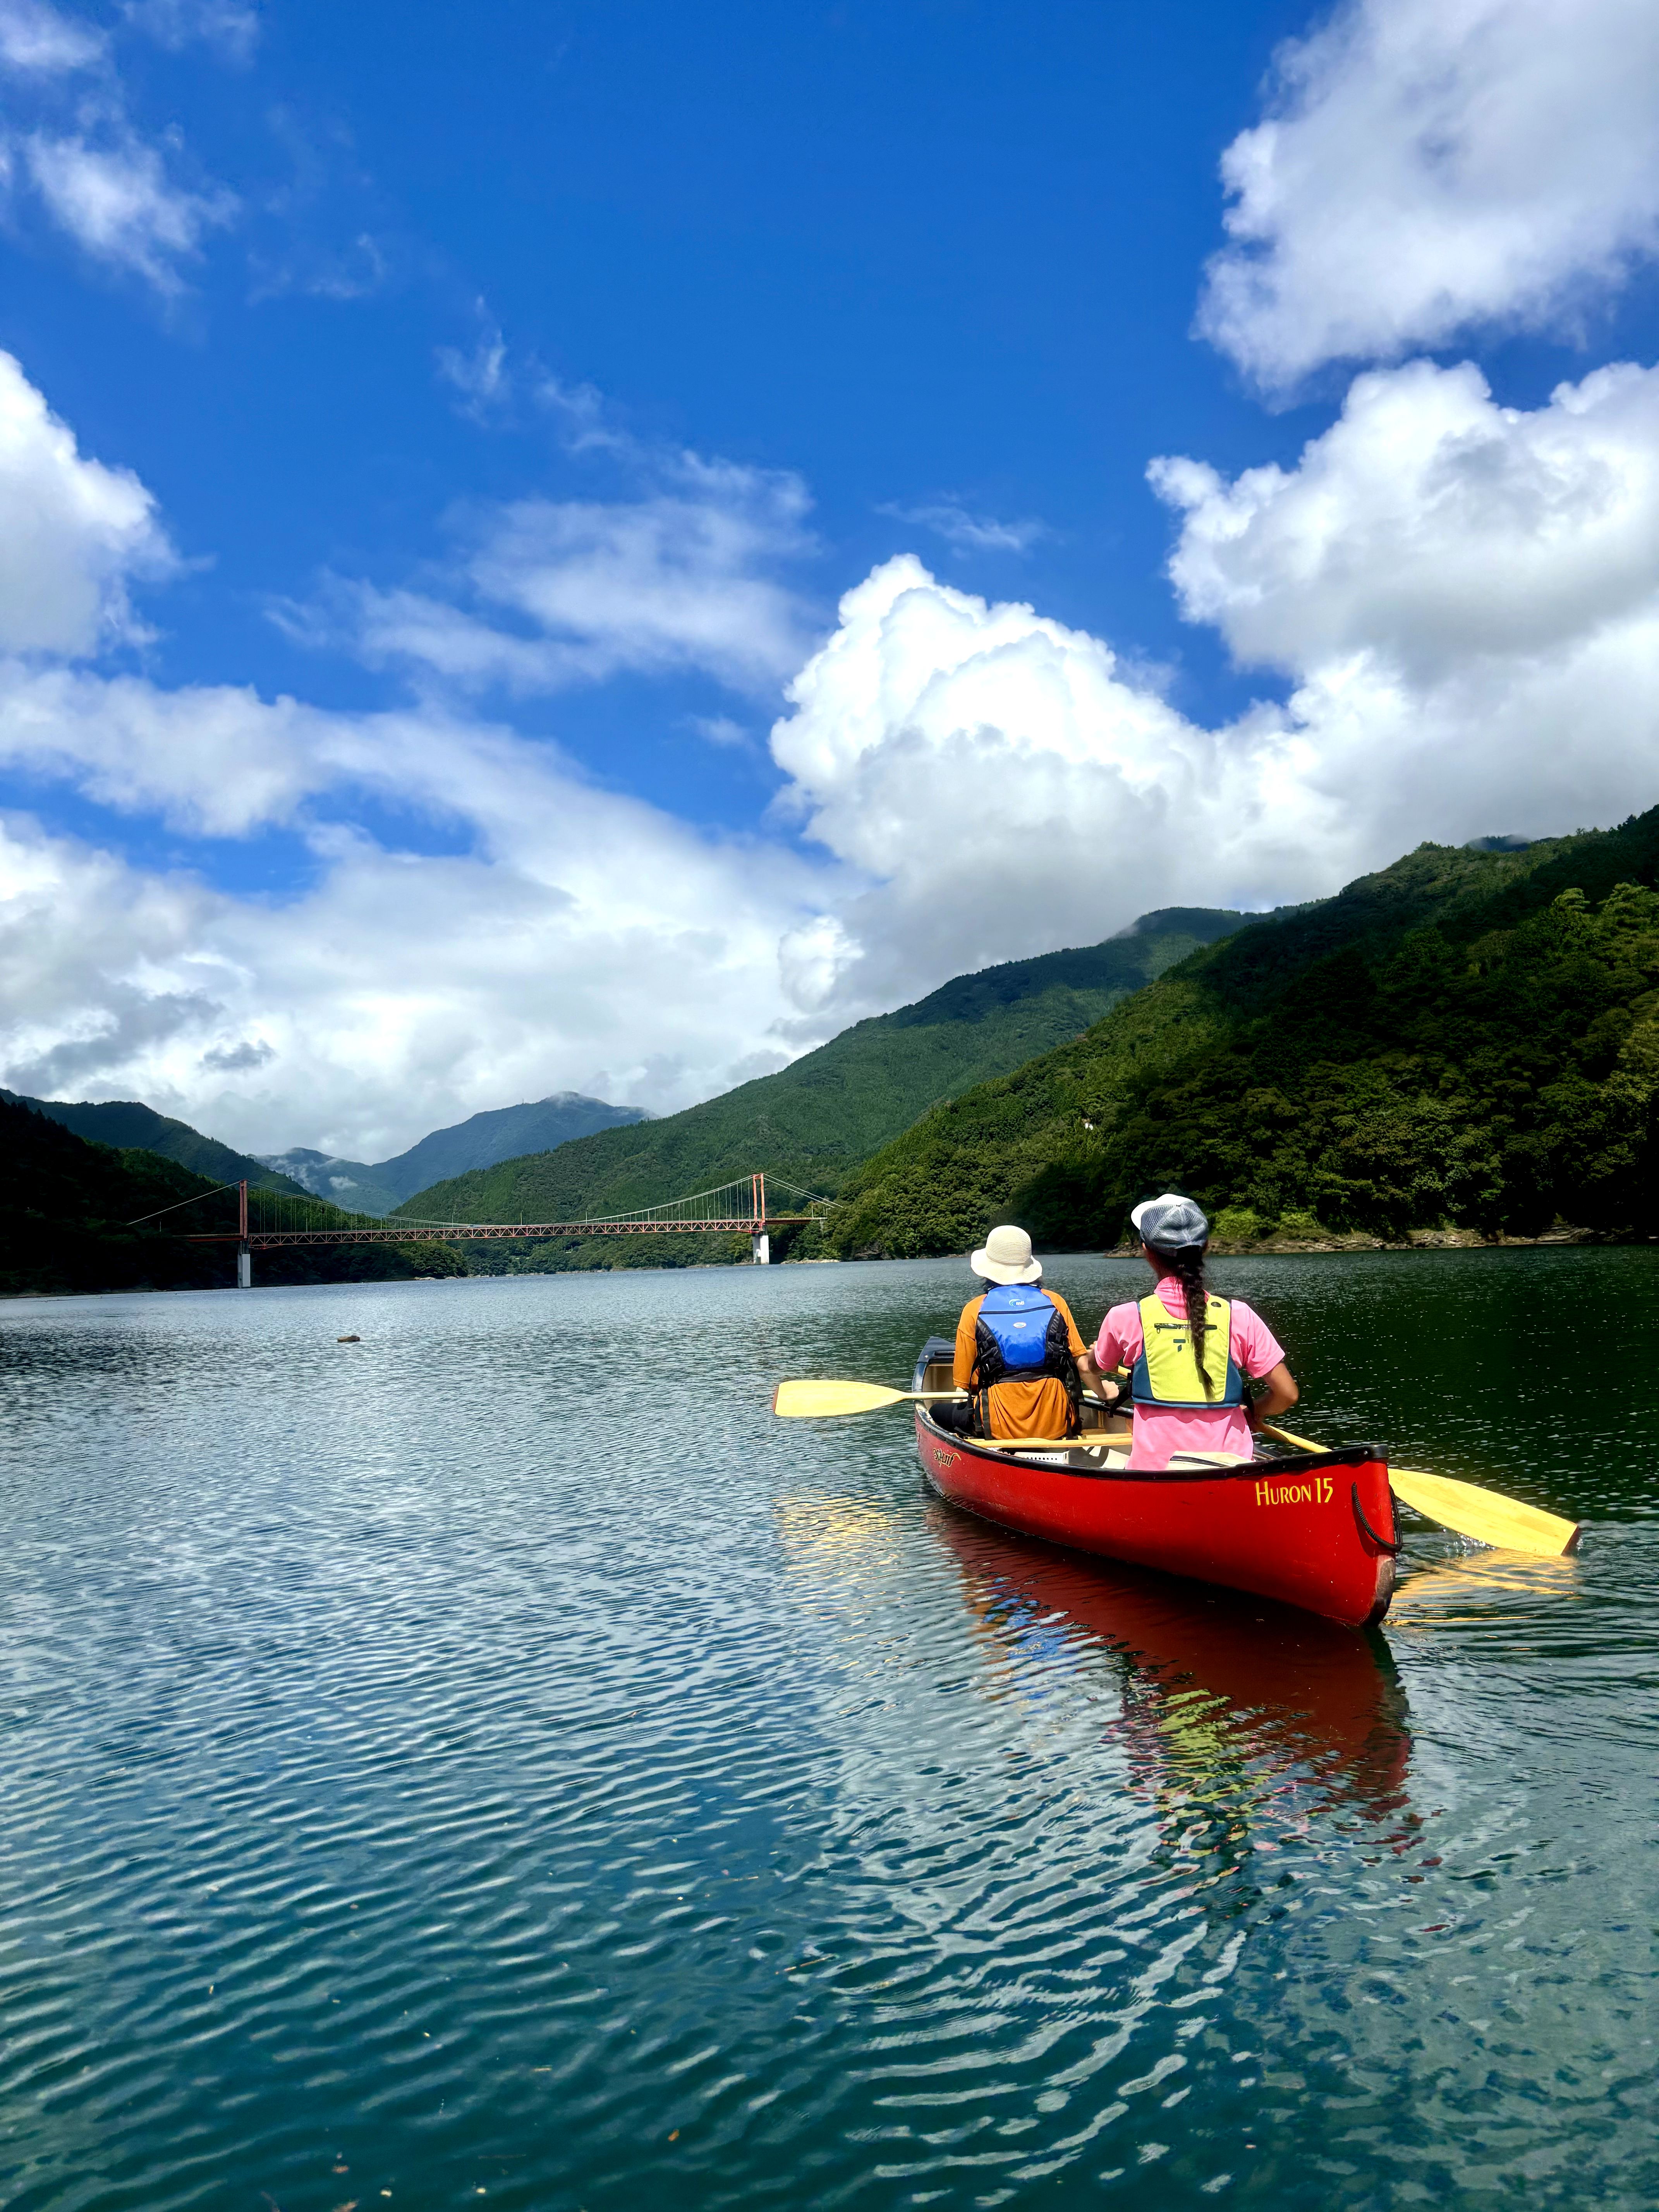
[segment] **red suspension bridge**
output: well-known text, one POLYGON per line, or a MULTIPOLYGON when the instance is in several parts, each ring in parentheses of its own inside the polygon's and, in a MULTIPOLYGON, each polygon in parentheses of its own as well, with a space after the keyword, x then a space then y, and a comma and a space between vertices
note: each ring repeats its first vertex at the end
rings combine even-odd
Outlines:
POLYGON ((747 1234, 756 1264, 769 1264, 771 1231, 823 1223, 831 1201, 774 1176, 772 1188, 787 1194, 783 1208, 775 1208, 764 1170, 707 1190, 632 1212, 557 1221, 470 1222, 349 1213, 325 1200, 275 1192, 243 1182, 204 1193, 141 1219, 144 1224, 234 1195, 237 1218, 232 1226, 222 1203, 214 1227, 183 1226, 174 1231, 192 1243, 236 1244, 240 1286, 251 1285, 252 1251, 295 1246, 526 1240, 648 1234, 747 1234))

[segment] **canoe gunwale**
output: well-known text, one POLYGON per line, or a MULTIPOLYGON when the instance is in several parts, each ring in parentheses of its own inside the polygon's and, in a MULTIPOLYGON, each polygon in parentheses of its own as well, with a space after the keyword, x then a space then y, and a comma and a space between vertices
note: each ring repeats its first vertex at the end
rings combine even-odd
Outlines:
MULTIPOLYGON (((1136 1483, 1215 1482, 1233 1480, 1257 1480, 1267 1475, 1311 1471, 1330 1467, 1387 1461, 1384 1449, 1373 1443, 1354 1443, 1317 1453, 1299 1452, 1241 1462, 1235 1467, 1214 1464, 1144 1470, 1072 1463, 1072 1454, 1128 1445, 1128 1436, 1094 1438, 1086 1431, 1082 1437, 1045 1447, 1041 1442, 1033 1443, 1032 1451, 1043 1453, 1043 1471, 1092 1481, 1126 1481, 1136 1483), (1066 1453, 1066 1464, 1057 1464, 1061 1449, 1066 1453)), ((917 1407, 917 1418, 939 1441, 992 1464, 1019 1463, 1018 1439, 998 1440, 1002 1449, 986 1449, 987 1439, 963 1436, 936 1423, 925 1407, 917 1407)))

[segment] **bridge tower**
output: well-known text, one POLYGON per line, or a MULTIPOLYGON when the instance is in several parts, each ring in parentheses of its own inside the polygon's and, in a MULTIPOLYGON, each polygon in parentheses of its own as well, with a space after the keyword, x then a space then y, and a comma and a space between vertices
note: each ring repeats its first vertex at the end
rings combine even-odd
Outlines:
POLYGON ((751 1236, 751 1261, 756 1265, 769 1265, 769 1237, 766 1229, 765 1177, 763 1171, 754 1174, 751 1177, 754 1227, 751 1236))

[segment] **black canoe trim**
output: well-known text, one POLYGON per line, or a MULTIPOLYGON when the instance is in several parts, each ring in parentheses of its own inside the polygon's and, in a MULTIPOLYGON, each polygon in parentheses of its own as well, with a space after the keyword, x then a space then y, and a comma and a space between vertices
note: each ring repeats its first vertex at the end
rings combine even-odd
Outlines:
POLYGON ((1360 1500, 1357 1482, 1351 1485, 1351 1495, 1353 1510, 1360 1530, 1378 1549, 1392 1557, 1397 1556, 1402 1548, 1401 1540, 1391 1541, 1377 1534, 1368 1520, 1360 1500))

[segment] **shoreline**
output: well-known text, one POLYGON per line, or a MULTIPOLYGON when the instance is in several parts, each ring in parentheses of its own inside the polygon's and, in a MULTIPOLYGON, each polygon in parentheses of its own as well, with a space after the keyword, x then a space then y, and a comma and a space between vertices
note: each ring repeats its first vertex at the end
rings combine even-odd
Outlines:
MULTIPOLYGON (((1601 1231, 1560 1224, 1533 1237, 1459 1228, 1411 1231, 1404 1237, 1390 1239, 1365 1232, 1334 1233, 1322 1238, 1274 1237, 1252 1240, 1212 1237, 1207 1249, 1212 1257, 1349 1253, 1368 1251, 1437 1251, 1455 1249, 1538 1249, 1546 1247, 1620 1246, 1659 1242, 1659 1237, 1629 1230, 1601 1231)), ((1103 1256, 1120 1259, 1139 1256, 1139 1244, 1124 1243, 1106 1252, 1103 1256)))

